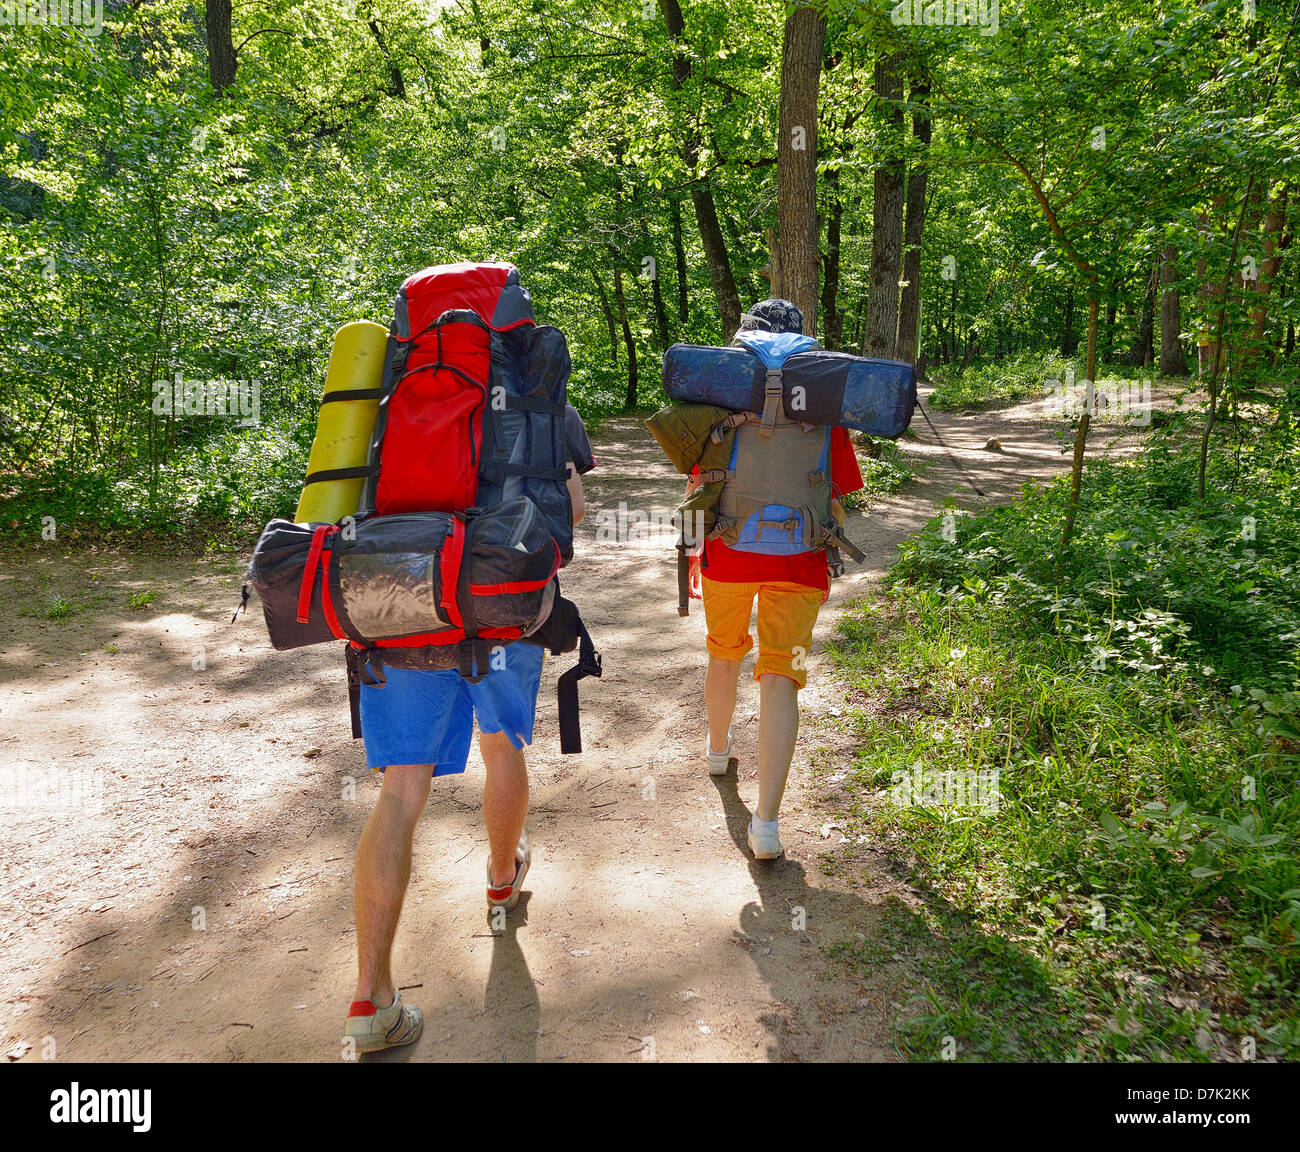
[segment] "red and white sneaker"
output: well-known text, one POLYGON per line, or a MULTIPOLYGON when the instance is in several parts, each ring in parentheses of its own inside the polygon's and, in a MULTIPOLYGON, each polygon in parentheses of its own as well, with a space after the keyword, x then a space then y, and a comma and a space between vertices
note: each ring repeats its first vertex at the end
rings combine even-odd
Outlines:
POLYGON ((522 833, 515 854, 517 866, 516 873, 510 884, 497 886, 493 882, 490 856, 487 865, 487 893, 489 908, 501 907, 508 911, 513 909, 518 904, 522 890, 522 885, 531 861, 531 853, 525 837, 522 833))
POLYGON ((357 1052, 369 1052, 416 1042, 422 1031, 422 1012, 417 1006, 404 1006, 398 992, 392 1005, 379 1009, 369 1000, 353 1002, 350 1007, 344 1037, 354 1039, 357 1052))

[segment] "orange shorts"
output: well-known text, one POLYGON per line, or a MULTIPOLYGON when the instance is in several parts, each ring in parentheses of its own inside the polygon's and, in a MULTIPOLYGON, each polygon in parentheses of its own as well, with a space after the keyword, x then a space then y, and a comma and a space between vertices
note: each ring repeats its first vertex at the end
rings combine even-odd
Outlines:
POLYGON ((750 621, 756 594, 758 598, 757 623, 759 652, 754 671, 755 680, 767 673, 783 675, 795 681, 800 689, 806 684, 806 667, 814 628, 823 598, 822 590, 788 582, 736 583, 709 580, 707 576, 702 579, 701 588, 708 635, 707 646, 709 653, 723 659, 741 659, 753 646, 750 621))

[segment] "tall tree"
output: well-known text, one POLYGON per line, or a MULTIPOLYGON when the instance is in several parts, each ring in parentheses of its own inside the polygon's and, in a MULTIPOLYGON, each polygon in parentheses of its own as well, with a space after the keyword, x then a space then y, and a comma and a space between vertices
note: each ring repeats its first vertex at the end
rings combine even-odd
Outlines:
POLYGON ((898 326, 899 272, 903 228, 904 182, 903 160, 897 149, 903 128, 902 83, 898 56, 885 52, 878 57, 875 67, 874 88, 878 100, 884 105, 891 126, 890 155, 876 170, 874 180, 872 245, 868 310, 863 351, 866 356, 893 359, 898 326))
POLYGON ((212 88, 219 96, 224 94, 234 81, 237 67, 237 57, 232 38, 232 0, 205 0, 205 27, 208 55, 209 78, 212 88))
POLYGON ((622 331, 627 355, 628 371, 624 405, 626 410, 633 410, 638 405, 638 367, 636 347, 629 321, 621 269, 616 265, 614 272, 614 296, 622 331))
POLYGON ((801 309, 805 318, 804 333, 817 334, 818 234, 816 177, 818 100, 826 26, 825 17, 812 7, 795 8, 785 20, 778 127, 778 229, 780 294, 801 309))
MULTIPOLYGON (((692 179, 690 189, 703 249, 725 338, 739 328, 740 302, 709 178, 699 171, 701 136, 697 117, 689 117, 681 154, 692 179)), ((685 35, 685 24, 679 0, 657 0, 669 33, 676 45, 672 66, 672 87, 679 94, 692 74, 693 67, 685 35)))
POLYGON ((930 90, 929 79, 923 74, 911 84, 910 97, 913 135, 920 149, 920 156, 913 164, 907 180, 903 268, 903 286, 899 315, 898 332, 894 355, 899 361, 914 362, 917 357, 917 334, 921 297, 921 255, 925 216, 928 169, 927 155, 932 137, 932 125, 928 105, 930 90))
POLYGON ((1170 244, 1164 247, 1160 267, 1160 277, 1163 287, 1160 315, 1160 350, 1159 373, 1163 376, 1185 376, 1188 370, 1185 352, 1181 337, 1181 304, 1178 286, 1178 251, 1176 245, 1170 244))

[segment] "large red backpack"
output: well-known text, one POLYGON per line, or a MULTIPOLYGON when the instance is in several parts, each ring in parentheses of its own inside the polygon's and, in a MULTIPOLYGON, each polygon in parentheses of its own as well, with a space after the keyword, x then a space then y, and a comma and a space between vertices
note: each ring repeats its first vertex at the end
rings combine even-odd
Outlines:
POLYGON ((560 595, 555 572, 572 557, 572 510, 566 482, 568 458, 564 422, 570 361, 564 336, 557 328, 535 324, 530 298, 515 267, 507 263, 462 263, 429 267, 407 278, 398 292, 388 346, 380 407, 365 476, 360 516, 434 512, 453 513, 460 528, 455 548, 468 559, 473 551, 475 526, 482 512, 526 498, 542 516, 554 542, 553 607, 543 626, 525 635, 522 629, 478 628, 482 598, 534 591, 509 582, 484 586, 466 581, 451 623, 461 625, 427 634, 349 644, 349 664, 354 736, 360 734, 357 704, 360 683, 383 683, 383 666, 458 670, 472 682, 487 674, 497 647, 517 641, 545 646, 556 654, 580 648, 579 663, 559 678, 561 749, 578 752, 577 680, 601 673, 601 663, 575 605, 560 595))

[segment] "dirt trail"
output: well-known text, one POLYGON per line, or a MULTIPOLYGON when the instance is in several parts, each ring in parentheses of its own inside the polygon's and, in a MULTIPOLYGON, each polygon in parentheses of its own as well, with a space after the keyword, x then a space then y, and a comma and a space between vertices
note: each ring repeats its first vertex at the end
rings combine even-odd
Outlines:
MULTIPOLYGON (((837 830, 825 837, 810 760, 821 775, 850 762, 851 746, 832 713, 838 690, 816 657, 842 607, 888 568, 899 541, 922 525, 950 493, 976 500, 919 417, 905 451, 930 465, 906 493, 849 518, 849 531, 869 560, 837 584, 819 622, 800 742, 781 819, 787 858, 759 865, 749 859, 743 833, 756 790, 757 691, 746 666, 735 728, 738 771, 715 783, 701 763, 704 616, 677 617, 671 543, 596 544, 604 511, 671 509, 682 485, 638 420, 610 420, 593 442, 599 468, 587 478, 588 514, 564 590, 578 601, 604 655, 604 680, 582 682, 585 753, 559 755, 553 685, 572 657, 548 658, 531 751, 533 870, 505 935, 491 936, 482 892, 486 840, 478 814, 482 767, 475 752, 465 776, 438 779, 416 835, 414 871, 395 952, 394 973, 427 1017, 421 1042, 376 1060, 895 1060, 888 1023, 908 990, 906 965, 888 963, 868 978, 850 977, 822 951, 837 941, 878 933, 878 907, 889 892, 917 898, 870 845, 840 845, 837 830)), ((4 548, 0 585, 12 609, 34 609, 59 592, 82 607, 64 622, 21 615, 0 656, 0 1050, 31 1061, 45 1056, 82 1061, 334 1060, 355 972, 351 860, 378 787, 349 731, 340 657, 334 647, 275 654, 255 613, 230 626, 244 558, 145 560, 46 543, 4 548), (127 609, 128 594, 153 589, 157 598, 141 612, 127 609)), ((1064 468, 1055 434, 1030 407, 964 417, 931 415, 991 499, 1009 499, 1024 480, 1064 468), (1001 438, 1002 453, 981 450, 989 436, 1001 438)))

